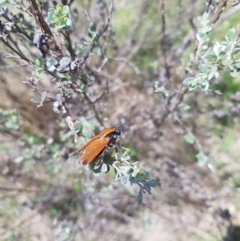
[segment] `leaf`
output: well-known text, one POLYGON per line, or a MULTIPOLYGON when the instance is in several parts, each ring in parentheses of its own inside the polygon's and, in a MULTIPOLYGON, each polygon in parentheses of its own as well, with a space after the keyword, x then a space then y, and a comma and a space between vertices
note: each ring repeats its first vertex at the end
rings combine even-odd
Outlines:
POLYGON ((236 76, 237 78, 238 73, 236 69, 232 69, 234 70, 230 72, 230 75, 235 78, 236 76))
POLYGON ((127 171, 127 175, 128 173, 129 175, 133 173, 135 171, 133 170, 135 169, 131 168, 127 171))
POLYGON ((74 130, 77 132, 81 132, 83 130, 83 126, 82 122, 78 121, 77 120, 74 124, 74 130))
POLYGON ((109 166, 107 164, 103 163, 101 169, 102 174, 103 173, 107 173, 109 170, 109 166))
POLYGON ((85 74, 82 74, 80 77, 81 79, 85 84, 89 82, 90 79, 89 75, 85 74))
POLYGON ((154 179, 152 179, 149 181, 148 182, 151 187, 156 187, 158 185, 158 181, 154 179))
POLYGON ((187 143, 192 144, 194 143, 195 139, 194 135, 191 133, 189 133, 185 135, 184 134, 183 138, 187 143))
MULTIPOLYGON (((0 16, 4 14, 6 15, 8 12, 8 8, 6 7, 1 7, 0 10, 0 16)), ((0 0, 0 3, 2 3, 6 1, 7 0, 0 0)))
POLYGON ((38 67, 42 67, 44 62, 43 60, 44 59, 40 57, 36 59, 36 66, 38 67))
POLYGON ((207 68, 205 64, 200 64, 198 67, 199 71, 202 73, 206 73, 207 72, 207 68))
POLYGON ((56 7, 57 12, 58 11, 62 11, 64 7, 62 3, 58 3, 56 7))
POLYGON ((41 93, 41 103, 44 101, 47 96, 47 92, 45 91, 41 93))
POLYGON ((128 181, 128 177, 126 176, 122 176, 121 178, 121 182, 123 185, 127 185, 128 181))
POLYGON ((207 156, 203 153, 201 152, 197 154, 196 157, 198 161, 198 165, 201 166, 202 166, 206 165, 207 161, 207 156))
POLYGON ((48 19, 51 23, 54 22, 54 15, 53 10, 50 10, 48 13, 48 19))
POLYGON ((75 182, 73 185, 73 187, 76 192, 80 191, 82 187, 81 182, 75 182))
POLYGON ((231 29, 226 33, 225 38, 228 42, 233 42, 235 38, 236 34, 236 32, 234 28, 231 29))
POLYGON ((81 93, 84 92, 85 92, 86 88, 87 90, 87 85, 84 84, 80 86, 77 90, 77 91, 81 93))
POLYGON ((129 181, 130 181, 131 184, 136 183, 137 183, 137 181, 135 177, 130 177, 129 181))
POLYGON ((137 199, 138 203, 138 204, 142 204, 143 197, 142 192, 140 189, 137 199))
POLYGON ((201 83, 201 85, 200 85, 203 90, 208 90, 209 86, 209 82, 207 80, 203 80, 201 83))
POLYGON ((95 169, 92 170, 94 174, 95 173, 101 173, 101 171, 102 165, 100 165, 96 168, 92 167, 95 169))
POLYGON ((190 77, 186 78, 183 82, 183 84, 188 86, 195 81, 196 78, 194 77, 190 77))
POLYGON ((144 185, 145 190, 149 193, 151 193, 151 187, 149 183, 147 181, 144 185))
POLYGON ((32 102, 38 104, 42 102, 40 100, 36 98, 32 98, 31 100, 32 102))
POLYGON ((24 159, 24 157, 22 156, 20 156, 14 159, 15 164, 16 163, 19 163, 23 161, 24 159))
POLYGON ((103 158, 103 162, 106 163, 108 163, 110 160, 111 162, 112 156, 108 153, 106 153, 103 158))
POLYGON ((69 13, 69 6, 68 5, 64 5, 63 9, 62 10, 65 15, 68 15, 69 13))

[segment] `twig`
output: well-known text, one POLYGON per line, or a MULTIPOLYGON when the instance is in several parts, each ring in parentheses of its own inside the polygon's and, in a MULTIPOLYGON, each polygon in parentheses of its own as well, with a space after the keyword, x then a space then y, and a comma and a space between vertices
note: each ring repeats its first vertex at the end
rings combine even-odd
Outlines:
POLYGON ((14 48, 6 41, 2 38, 3 39, 1 39, 4 44, 15 53, 22 59, 26 61, 30 64, 32 65, 35 64, 21 53, 14 48))
MULTIPOLYGON (((65 101, 62 105, 62 109, 63 115, 68 125, 70 130, 74 130, 74 124, 70 115, 70 112, 67 106, 66 105, 65 101)), ((74 136, 74 142, 76 143, 78 139, 78 137, 76 133, 74 136)))
POLYGON ((43 16, 38 7, 38 5, 36 1, 34 0, 29 0, 30 10, 37 21, 40 25, 42 30, 46 35, 50 37, 50 48, 54 51, 58 58, 60 58, 62 57, 62 53, 60 48, 55 40, 52 32, 50 28, 46 22, 43 16))
POLYGON ((103 123, 101 118, 100 118, 98 113, 94 104, 96 101, 95 99, 95 102, 92 102, 89 97, 88 97, 86 93, 83 93, 83 94, 85 98, 91 106, 95 115, 96 118, 103 127, 103 123))
MULTIPOLYGON (((159 0, 159 2, 161 14, 162 23, 161 36, 160 40, 161 48, 163 56, 164 65, 166 73, 167 80, 171 79, 170 78, 170 71, 169 66, 167 62, 167 58, 166 49, 165 44, 166 46, 166 34, 165 32, 166 28, 165 13, 164 4, 164 0, 159 0)), ((165 80, 164 82, 166 82, 165 80)))
MULTIPOLYGON (((103 34, 107 31, 110 25, 110 21, 112 16, 113 10, 114 12, 114 7, 113 0, 111 0, 110 12, 108 16, 107 23, 103 29, 103 30, 99 32, 98 36, 98 40, 100 39, 103 34)), ((84 61, 86 61, 88 57, 89 57, 93 50, 95 46, 95 43, 93 43, 90 48, 88 52, 85 56, 84 59, 84 61)), ((87 20, 90 21, 90 19, 88 16, 87 20)), ((86 11, 85 13, 87 13, 86 11)))
POLYGON ((61 31, 62 34, 65 38, 67 42, 67 48, 71 56, 71 59, 74 60, 75 60, 76 56, 76 55, 72 46, 72 44, 70 36, 70 31, 61 31))
POLYGON ((226 7, 226 6, 228 2, 228 0, 220 0, 218 4, 218 5, 217 9, 213 15, 210 20, 210 23, 215 23, 220 17, 220 16, 226 7))

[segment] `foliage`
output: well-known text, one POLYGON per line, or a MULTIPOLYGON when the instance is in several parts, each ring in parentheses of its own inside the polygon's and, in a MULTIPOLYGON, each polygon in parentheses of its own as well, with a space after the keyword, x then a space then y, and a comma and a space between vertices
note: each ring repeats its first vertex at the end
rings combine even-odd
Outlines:
MULTIPOLYGON (((1 1, 0 18, 0 36, 1 44, 0 57, 1 69, 4 73, 1 79, 1 100, 0 121, 4 166, 2 173, 6 179, 13 180, 24 177, 27 181, 31 176, 31 185, 35 185, 33 180, 37 179, 34 206, 41 211, 46 209, 51 217, 57 220, 56 236, 58 240, 75 240, 77 231, 81 230, 84 240, 113 239, 113 236, 103 238, 98 236, 98 230, 106 230, 106 219, 119 217, 125 222, 143 208, 137 204, 147 203, 149 210, 164 210, 164 203, 167 211, 172 205, 185 204, 180 207, 195 205, 208 212, 216 207, 216 197, 223 196, 221 191, 209 190, 206 183, 213 183, 206 178, 215 176, 223 187, 227 179, 231 190, 239 188, 239 176, 228 177, 234 172, 238 153, 235 149, 237 138, 222 146, 222 150, 231 158, 227 161, 218 153, 216 139, 226 138, 226 130, 230 128, 237 130, 240 112, 240 89, 238 73, 240 69, 238 20, 236 4, 226 0, 200 1, 151 1, 145 0, 129 2, 108 0, 80 1, 37 1, 33 0, 21 1, 1 1), (112 147, 103 151, 98 158, 85 168, 79 165, 71 169, 72 159, 69 155, 102 129, 121 124, 123 138, 112 147), (231 171, 226 170, 226 163, 231 164, 231 171), (153 194, 147 198, 143 201, 144 194, 153 194), (12 78, 13 72, 17 78, 12 78), (97 230, 95 235, 91 230, 97 230)), ((145 227, 153 223, 152 218, 143 217, 145 227)), ((131 237, 121 236, 122 239, 135 240, 131 237)), ((175 218, 169 212, 164 217, 175 218)))
POLYGON ((199 87, 203 90, 208 91, 210 84, 213 78, 219 78, 219 71, 229 72, 232 77, 236 77, 239 71, 240 58, 238 58, 238 54, 240 50, 238 46, 240 40, 236 34, 235 29, 231 29, 226 33, 225 37, 225 41, 219 42, 214 43, 210 42, 208 35, 212 28, 209 22, 209 17, 206 13, 199 17, 198 20, 201 26, 200 26, 196 35, 196 40, 197 38, 199 48, 198 57, 201 60, 196 63, 198 68, 198 73, 194 77, 190 77, 186 78, 183 82, 190 90, 194 90, 195 88, 199 87))

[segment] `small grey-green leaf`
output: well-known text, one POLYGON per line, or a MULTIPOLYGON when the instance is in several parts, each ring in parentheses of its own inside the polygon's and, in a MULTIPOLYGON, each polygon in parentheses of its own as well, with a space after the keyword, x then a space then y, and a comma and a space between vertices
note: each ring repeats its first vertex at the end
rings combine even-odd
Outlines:
POLYGON ((147 181, 144 185, 145 188, 148 193, 152 192, 151 191, 151 187, 149 183, 147 181))
POLYGON ((156 187, 158 185, 158 181, 154 179, 152 179, 149 181, 148 182, 151 187, 156 187))
POLYGON ((36 67, 39 67, 37 68, 42 67, 43 67, 43 62, 44 64, 43 58, 40 57, 36 59, 36 67))
POLYGON ((127 174, 132 174, 134 171, 133 167, 132 169, 131 167, 127 172, 127 174))
POLYGON ((42 103, 45 99, 47 95, 47 92, 45 91, 41 93, 41 101, 42 103))
POLYGON ((203 80, 201 83, 201 85, 200 85, 203 90, 208 90, 209 86, 209 82, 207 80, 203 80))
POLYGON ((198 67, 199 71, 202 73, 206 73, 207 72, 207 68, 205 64, 200 64, 198 67))
POLYGON ((128 183, 128 177, 126 176, 122 176, 121 178, 121 182, 124 186, 125 185, 128 183))
POLYGON ((188 86, 195 81, 196 78, 194 77, 189 77, 185 79, 184 78, 183 84, 188 86))
POLYGON ((225 38, 228 42, 232 42, 234 39, 236 35, 236 32, 234 28, 233 28, 229 30, 226 35, 225 38))
POLYGON ((15 164, 16 163, 19 163, 23 161, 24 159, 24 157, 22 156, 20 156, 14 159, 15 164))
POLYGON ((184 134, 183 138, 187 143, 192 144, 194 143, 195 139, 195 138, 192 133, 189 133, 185 135, 184 134))
POLYGON ((86 83, 90 80, 90 79, 89 75, 85 74, 82 74, 80 77, 83 82, 86 83))
POLYGON ((232 71, 231 70, 230 75, 235 78, 236 76, 237 78, 238 73, 234 68, 234 71, 232 71))
POLYGON ((101 172, 104 173, 108 172, 109 170, 109 168, 107 164, 103 163, 101 168, 101 172))
POLYGON ((135 177, 130 177, 130 180, 129 178, 130 183, 137 183, 137 181, 135 177))
POLYGON ((40 100, 36 98, 32 98, 31 100, 32 102, 38 104, 42 102, 40 100))
POLYGON ((92 171, 95 173, 101 173, 102 165, 97 166, 99 167, 93 169, 92 171))
POLYGON ((140 189, 137 199, 138 203, 138 204, 142 204, 143 197, 142 192, 140 189))
POLYGON ((83 92, 87 89, 87 85, 84 84, 80 86, 77 90, 77 91, 82 93, 83 92))
POLYGON ((74 124, 74 130, 78 132, 81 132, 83 129, 83 125, 80 121, 76 121, 74 124))
POLYGON ((75 134, 75 132, 76 131, 72 130, 68 132, 67 135, 70 136, 75 134))
POLYGON ((203 153, 201 152, 196 155, 198 161, 198 165, 201 166, 202 166, 206 165, 207 161, 207 156, 203 153))

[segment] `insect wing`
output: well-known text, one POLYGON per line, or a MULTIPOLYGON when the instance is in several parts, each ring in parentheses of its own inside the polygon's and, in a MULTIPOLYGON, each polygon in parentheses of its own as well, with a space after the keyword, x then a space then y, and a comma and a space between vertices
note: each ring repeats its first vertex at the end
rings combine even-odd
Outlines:
POLYGON ((99 135, 97 135, 95 136, 88 141, 82 146, 76 150, 72 153, 69 155, 72 156, 78 154, 82 151, 89 145, 94 141, 97 139, 99 139, 99 135))
POLYGON ((110 134, 116 131, 116 129, 114 128, 106 128, 98 135, 101 137, 105 137, 110 134))
POLYGON ((87 164, 91 163, 97 156, 101 154, 101 153, 104 149, 109 143, 110 139, 108 138, 104 138, 98 138, 94 140, 89 144, 82 150, 82 154, 80 159, 81 159, 82 164, 86 165, 87 164))

